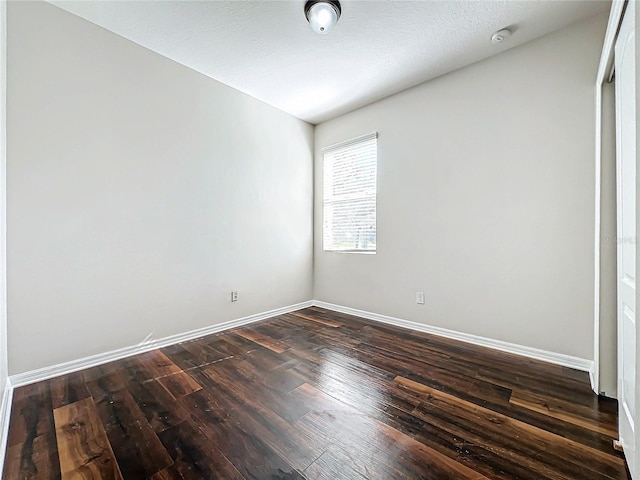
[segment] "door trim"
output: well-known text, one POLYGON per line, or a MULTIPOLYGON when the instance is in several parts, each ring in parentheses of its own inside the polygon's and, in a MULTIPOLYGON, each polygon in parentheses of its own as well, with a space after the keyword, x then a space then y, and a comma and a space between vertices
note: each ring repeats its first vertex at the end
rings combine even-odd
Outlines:
POLYGON ((600 266, 601 220, 600 212, 601 208, 602 129, 603 114, 602 91, 603 85, 606 81, 610 81, 614 58, 615 41, 619 30, 626 2, 625 0, 613 0, 611 8, 596 79, 594 97, 595 95, 595 180, 594 257, 594 357, 593 369, 590 373, 592 389, 596 394, 600 394, 600 277, 601 273, 600 266))

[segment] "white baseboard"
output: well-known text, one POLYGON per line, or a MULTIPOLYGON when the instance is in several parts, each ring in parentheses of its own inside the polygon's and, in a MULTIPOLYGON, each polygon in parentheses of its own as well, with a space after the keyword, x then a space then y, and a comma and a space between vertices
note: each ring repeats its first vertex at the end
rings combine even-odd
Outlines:
POLYGON ((511 343, 415 322, 316 300, 312 300, 237 319, 139 344, 51 366, 14 375, 9 378, 11 389, 99 365, 170 345, 199 338, 211 334, 238 327, 314 305, 320 307, 408 329, 436 335, 522 356, 568 367, 587 372, 592 376, 594 361, 511 343))
POLYGON ((10 376, 10 380, 12 388, 18 387, 103 364, 145 352, 201 337, 226 330, 242 326, 272 317, 311 306, 313 301, 304 302, 264 312, 237 319, 174 335, 132 346, 126 347, 79 359, 10 376))
POLYGON ((11 410, 13 395, 13 388, 9 378, 7 378, 0 402, 0 475, 2 474, 4 467, 8 438, 8 433, 11 410))
POLYGON ((591 363, 591 367, 589 370, 589 376, 591 388, 594 393, 599 394, 598 387, 596 379, 595 365, 595 361, 591 363))
POLYGON ((10 413, 14 388, 92 367, 170 345, 199 338, 211 334, 238 327, 311 306, 316 306, 407 329, 432 334, 530 358, 589 372, 593 384, 594 361, 547 351, 433 326, 316 300, 311 300, 190 331, 135 345, 11 376, 7 380, 0 403, 0 472, 2 472, 6 451, 10 413))
POLYGON ((312 305, 355 316, 412 330, 437 335, 443 337, 518 355, 529 358, 543 361, 591 373, 594 367, 594 362, 589 360, 511 343, 447 329, 424 324, 343 306, 315 300, 312 305))

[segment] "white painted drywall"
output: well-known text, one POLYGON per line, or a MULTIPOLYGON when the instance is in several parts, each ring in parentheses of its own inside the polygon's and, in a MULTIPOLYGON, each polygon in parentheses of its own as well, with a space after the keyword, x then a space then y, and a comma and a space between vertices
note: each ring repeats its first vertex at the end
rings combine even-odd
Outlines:
POLYGON ((9 371, 14 374, 265 311, 311 299, 312 293, 312 126, 51 5, 40 2, 10 2, 8 10, 8 212, 8 254, 9 371), (239 290, 239 302, 230 303, 230 291, 239 290))
POLYGON ((6 176, 6 96, 6 22, 7 2, 3 0, 0 4, 0 406, 2 403, 2 399, 8 374, 7 324, 6 291, 6 229, 6 176))
MULTIPOLYGON (((636 289, 636 351, 635 386, 636 390, 635 397, 635 406, 634 419, 637 423, 640 418, 640 377, 640 321, 638 321, 637 307, 640 302, 640 289, 636 289)), ((636 108, 636 172, 640 171, 640 136, 640 78, 636 69, 636 90, 635 94, 636 108)), ((640 35, 638 35, 638 28, 640 25, 640 9, 636 4, 635 13, 635 52, 636 56, 635 63, 637 69, 640 64, 640 35)), ((637 238, 637 226, 640 225, 640 196, 636 195, 636 236, 637 238)), ((636 450, 640 445, 640 428, 635 427, 635 442, 636 450)), ((636 461, 635 472, 640 472, 640 455, 636 454, 635 457, 636 461)), ((640 257, 638 249, 638 243, 636 238, 636 269, 640 263, 640 257)), ((637 177, 636 182, 636 192, 640 191, 637 177)), ((637 475, 633 480, 638 480, 637 475)))
POLYGON ((493 57, 315 127, 315 231, 314 282, 315 299, 586 359, 593 359, 594 209, 594 125, 593 88, 607 17, 602 15, 493 57), (327 253, 322 251, 322 147, 372 131, 379 131, 377 255, 327 253), (415 304, 415 291, 426 292, 426 305, 415 304))
POLYGON ((600 295, 598 332, 599 336, 599 393, 603 393, 610 397, 617 398, 617 258, 616 171, 615 128, 615 100, 613 83, 603 83, 602 88, 602 108, 601 112, 602 126, 600 147, 601 153, 600 178, 601 182, 600 201, 600 273, 599 291, 600 295))
POLYGON ((303 18, 304 0, 272 1, 121 1, 49 0, 65 9, 220 81, 312 123, 321 122, 504 50, 526 42, 607 9, 608 1, 558 1, 538 0, 516 1, 345 1, 340 20, 330 35, 316 35, 303 18), (487 38, 495 31, 510 25, 518 25, 518 35, 499 45, 492 45, 487 38))

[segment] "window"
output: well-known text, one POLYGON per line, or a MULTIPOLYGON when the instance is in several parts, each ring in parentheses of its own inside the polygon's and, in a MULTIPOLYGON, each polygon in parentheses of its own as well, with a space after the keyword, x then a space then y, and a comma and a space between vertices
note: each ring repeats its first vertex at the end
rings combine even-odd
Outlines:
POLYGON ((323 233, 324 251, 359 252, 376 252, 376 190, 377 168, 377 132, 322 149, 324 160, 323 233))

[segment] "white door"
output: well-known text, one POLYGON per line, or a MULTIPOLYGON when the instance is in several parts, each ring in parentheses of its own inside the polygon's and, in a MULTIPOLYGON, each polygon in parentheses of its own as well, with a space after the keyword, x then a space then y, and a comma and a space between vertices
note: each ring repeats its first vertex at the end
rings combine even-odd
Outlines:
POLYGON ((636 436, 636 429, 640 428, 637 421, 636 399, 636 149, 635 56, 635 1, 629 1, 627 7, 615 47, 617 183, 618 224, 617 228, 618 242, 618 384, 619 410, 619 436, 633 479, 640 479, 640 472, 637 467, 636 436))

